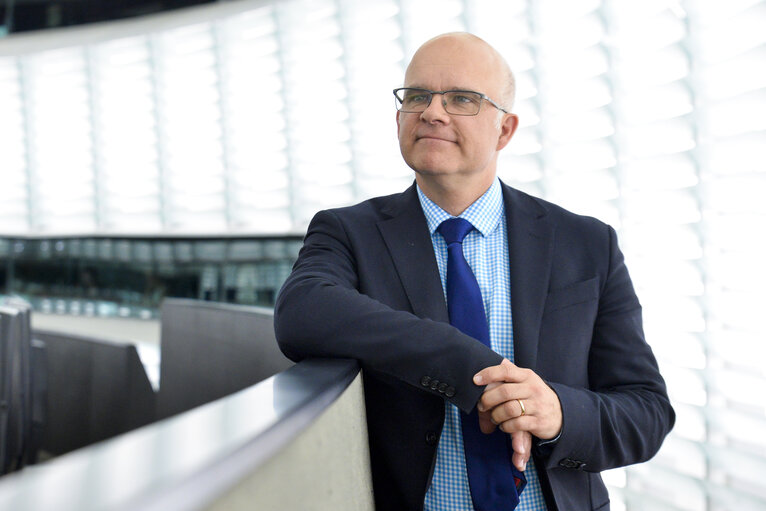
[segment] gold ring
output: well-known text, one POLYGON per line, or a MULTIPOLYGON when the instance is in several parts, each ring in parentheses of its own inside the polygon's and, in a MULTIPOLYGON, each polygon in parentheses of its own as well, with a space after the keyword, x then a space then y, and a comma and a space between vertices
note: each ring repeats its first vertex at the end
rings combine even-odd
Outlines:
POLYGON ((516 399, 520 407, 521 411, 519 417, 523 417, 526 413, 525 405, 521 399, 516 399))

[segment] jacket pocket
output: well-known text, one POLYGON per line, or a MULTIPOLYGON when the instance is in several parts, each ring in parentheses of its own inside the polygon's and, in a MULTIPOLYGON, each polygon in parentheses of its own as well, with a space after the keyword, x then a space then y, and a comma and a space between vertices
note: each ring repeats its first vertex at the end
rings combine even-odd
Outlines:
POLYGON ((599 299, 598 277, 593 278, 550 291, 546 299, 544 311, 543 315, 575 305, 599 299))

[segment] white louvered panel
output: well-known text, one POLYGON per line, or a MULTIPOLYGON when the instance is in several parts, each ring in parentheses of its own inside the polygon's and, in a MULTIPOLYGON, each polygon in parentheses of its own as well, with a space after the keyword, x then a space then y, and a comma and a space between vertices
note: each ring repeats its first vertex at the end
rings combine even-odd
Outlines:
POLYGON ((762 355, 765 331, 761 319, 766 301, 762 299, 763 278, 758 270, 766 253, 766 240, 757 234, 766 224, 766 209, 762 206, 766 168, 754 162, 763 154, 766 137, 766 124, 757 118, 766 112, 766 73, 763 69, 765 34, 762 28, 766 22, 766 4, 762 2, 730 2, 720 3, 705 1, 690 5, 691 20, 698 31, 697 61, 699 70, 694 84, 698 100, 702 187, 701 202, 703 206, 706 253, 709 369, 707 373, 710 391, 708 413, 710 434, 708 439, 711 473, 706 483, 710 485, 711 509, 756 509, 766 507, 766 483, 761 476, 766 465, 763 431, 766 424, 766 404, 760 391, 766 382, 766 372, 756 360, 762 355), (716 486, 728 487, 725 492, 716 492, 716 486))
POLYGON ((400 11, 400 20, 402 28, 402 43, 405 59, 404 64, 408 63, 414 53, 423 42, 441 33, 465 30, 465 9, 464 2, 457 0, 420 0, 416 2, 399 1, 400 11))
POLYGON ((335 2, 327 0, 301 0, 277 5, 277 12, 285 85, 286 119, 289 136, 288 147, 291 168, 293 224, 298 229, 304 228, 317 210, 336 204, 350 203, 353 197, 348 104, 346 102, 345 73, 341 60, 343 51, 340 39, 340 29, 335 2))
POLYGON ((228 177, 230 181, 229 202, 231 229, 235 231, 260 232, 287 232, 292 230, 291 196, 283 85, 276 21, 273 8, 266 6, 220 22, 217 26, 222 86, 223 119, 226 137, 228 177))
POLYGON ((677 1, 634 2, 612 2, 607 7, 615 100, 613 110, 616 122, 620 192, 619 206, 622 217, 621 243, 644 311, 644 329, 658 359, 672 401, 677 408, 677 426, 654 461, 627 469, 626 509, 633 511, 644 509, 692 510, 705 508, 707 491, 703 482, 707 476, 707 459, 703 444, 709 432, 704 410, 709 398, 705 371, 709 360, 704 341, 706 328, 705 303, 705 274, 700 262, 704 254, 704 241, 700 238, 699 170, 696 153, 698 142, 694 124, 694 96, 690 88, 691 62, 686 48, 690 36, 683 9, 677 1))
POLYGON ((629 472, 628 477, 626 497, 626 510, 631 511, 697 511, 705 508, 706 498, 706 491, 697 478, 689 477, 680 474, 673 470, 660 467, 654 464, 643 464, 632 468, 629 472))
POLYGON ((29 179, 35 185, 32 197, 32 230, 36 232, 92 232, 96 230, 94 176, 89 71, 84 48, 67 48, 39 53, 24 58, 22 66, 28 114, 29 179))
POLYGON ((221 116, 217 66, 212 29, 208 22, 163 32, 152 39, 156 81, 159 136, 161 146, 160 161, 162 172, 162 192, 164 229, 171 231, 202 232, 221 232, 227 229, 225 198, 225 170, 223 158, 221 116))
POLYGON ((0 167, 0 234, 5 234, 28 231, 29 227, 28 175, 26 171, 25 128, 22 91, 22 86, 18 70, 18 59, 13 57, 0 57, 0 153, 2 160, 0 167))
POLYGON ((535 41, 535 69, 538 92, 537 99, 540 109, 541 154, 544 171, 543 188, 545 197, 577 212, 596 216, 619 227, 619 214, 612 201, 620 194, 614 171, 617 160, 614 145, 611 141, 615 130, 611 107, 613 96, 608 76, 608 57, 605 45, 606 28, 599 2, 569 2, 566 7, 560 8, 553 2, 534 3, 532 11, 535 41))
POLYGON ((101 230, 109 232, 158 232, 162 230, 159 155, 151 58, 148 37, 137 37, 106 42, 91 48, 92 82, 97 163, 96 170, 99 179, 98 222, 101 230))
POLYGON ((346 102, 349 109, 350 147, 352 156, 353 188, 356 200, 362 200, 373 196, 401 191, 413 181, 412 171, 401 160, 396 134, 394 98, 392 88, 400 86, 402 79, 403 52, 398 4, 392 0, 376 2, 374 6, 350 0, 338 0, 339 20, 342 31, 343 63, 345 71, 346 102))

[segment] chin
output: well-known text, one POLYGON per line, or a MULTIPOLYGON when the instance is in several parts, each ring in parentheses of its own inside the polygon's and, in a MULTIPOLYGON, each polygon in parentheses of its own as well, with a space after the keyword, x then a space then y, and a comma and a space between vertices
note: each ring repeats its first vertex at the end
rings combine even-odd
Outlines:
POLYGON ((446 169, 430 167, 426 167, 424 168, 414 168, 415 172, 425 176, 445 176, 457 173, 451 169, 446 169))
POLYGON ((406 160, 406 163, 416 172, 425 175, 431 176, 452 174, 458 171, 446 162, 440 159, 420 158, 422 159, 406 160))
POLYGON ((456 170, 443 166, 435 165, 424 164, 422 165, 410 165, 411 168, 417 173, 427 176, 441 176, 453 174, 457 172, 456 170))

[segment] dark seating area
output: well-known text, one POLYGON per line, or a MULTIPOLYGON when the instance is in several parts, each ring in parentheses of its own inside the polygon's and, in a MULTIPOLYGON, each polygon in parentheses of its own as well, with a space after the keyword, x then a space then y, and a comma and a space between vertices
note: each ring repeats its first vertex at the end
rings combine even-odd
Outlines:
POLYGON ((43 342, 46 353, 47 398, 45 402, 46 417, 41 455, 46 458, 63 454, 142 426, 155 420, 156 397, 137 352, 135 346, 52 332, 33 331, 34 338, 43 342))

